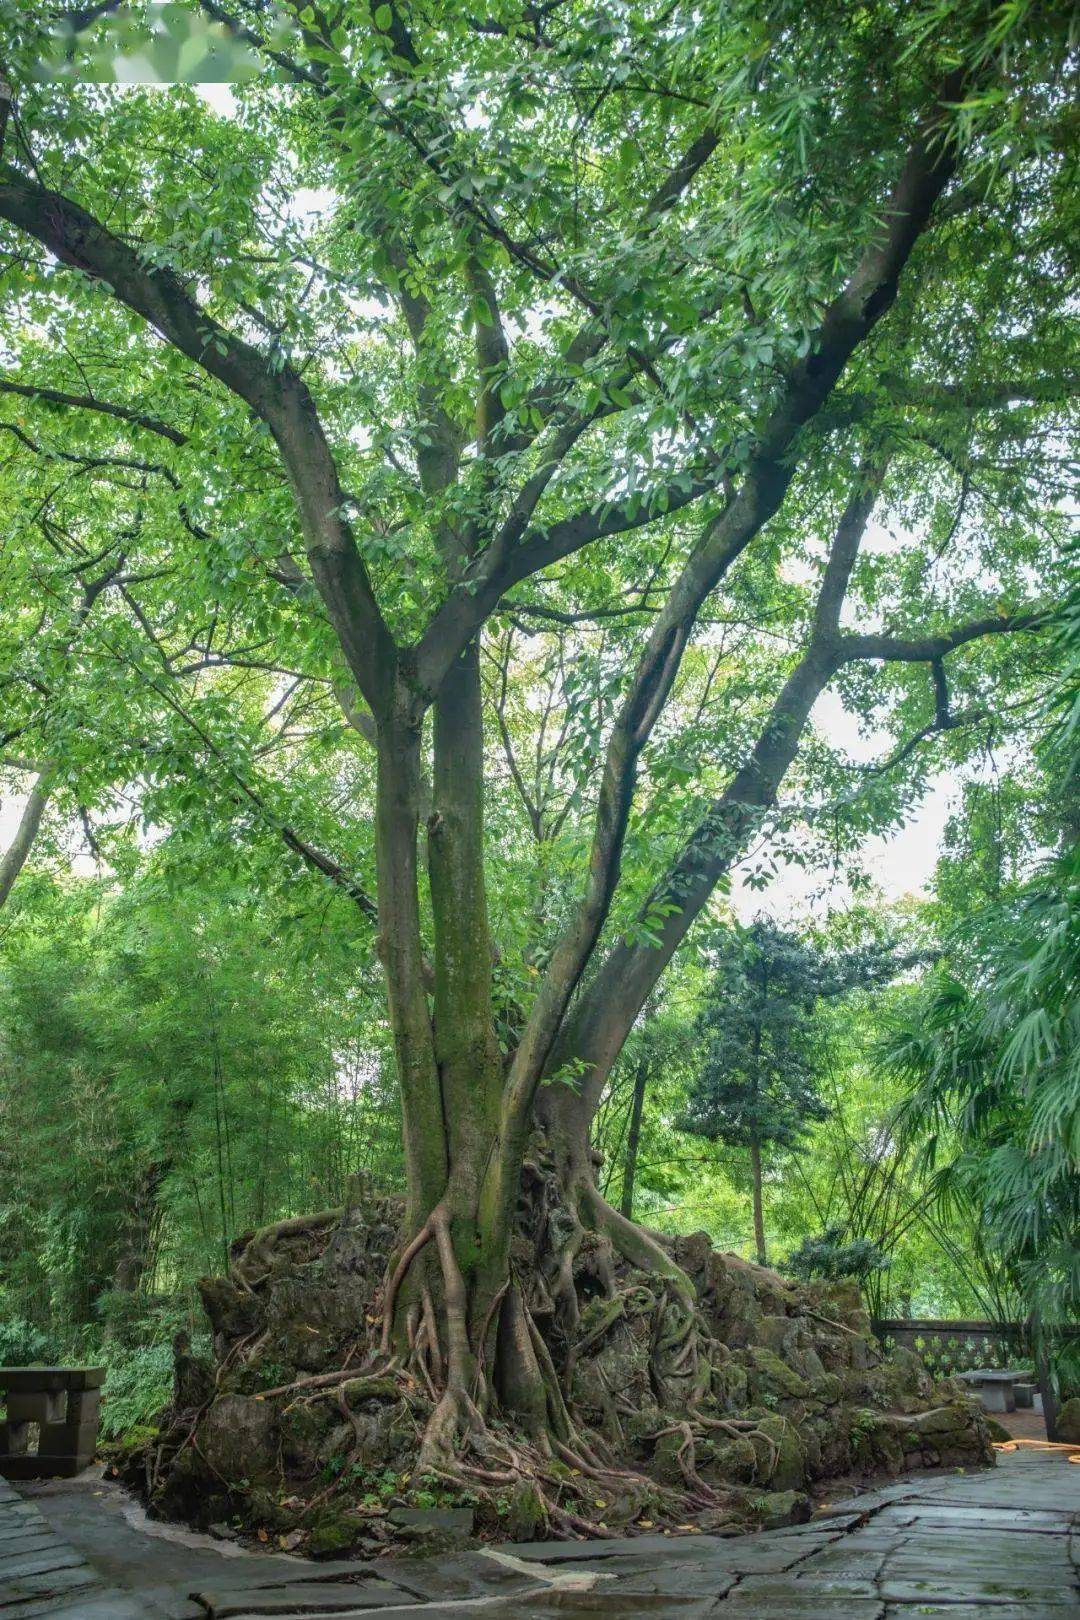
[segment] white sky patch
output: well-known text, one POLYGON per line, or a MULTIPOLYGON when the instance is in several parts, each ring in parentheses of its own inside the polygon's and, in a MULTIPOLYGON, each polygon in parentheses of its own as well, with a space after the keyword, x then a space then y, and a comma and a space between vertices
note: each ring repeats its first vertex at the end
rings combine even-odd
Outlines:
MULTIPOLYGON (((866 840, 860 852, 859 861, 886 904, 927 895, 941 848, 946 823, 959 797, 960 783, 952 773, 943 773, 933 781, 906 825, 899 832, 866 840)), ((730 900, 738 917, 745 923, 762 914, 781 920, 842 909, 852 898, 850 887, 842 878, 831 879, 827 872, 793 866, 782 867, 767 888, 752 889, 743 881, 739 869, 733 873, 730 900)))
MULTIPOLYGON (((961 783, 956 773, 948 770, 932 777, 924 797, 912 808, 908 822, 899 831, 865 840, 859 855, 860 863, 886 903, 927 894, 941 849, 946 822, 960 795, 961 783)), ((738 916, 745 922, 763 914, 780 919, 843 907, 852 897, 846 881, 821 870, 782 865, 775 878, 764 888, 752 888, 745 882, 740 867, 733 872, 730 899, 738 916)), ((847 711, 837 693, 826 690, 816 702, 813 716, 815 725, 855 763, 866 764, 888 752, 890 737, 886 731, 863 731, 858 718, 847 711)))
POLYGON ((201 83, 194 86, 195 92, 204 103, 220 116, 231 119, 235 117, 237 109, 236 99, 232 87, 226 83, 201 83))
POLYGON ((313 223, 335 210, 339 201, 337 194, 330 188, 299 187, 291 194, 289 210, 291 217, 299 224, 313 223))

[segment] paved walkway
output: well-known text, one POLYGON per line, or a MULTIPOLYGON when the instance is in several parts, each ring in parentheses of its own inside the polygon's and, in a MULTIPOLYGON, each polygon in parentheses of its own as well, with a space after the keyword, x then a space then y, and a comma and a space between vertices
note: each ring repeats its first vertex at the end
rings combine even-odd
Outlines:
POLYGON ((919 1475, 825 1509, 810 1525, 753 1536, 646 1537, 602 1543, 549 1543, 460 1554, 442 1559, 311 1565, 279 1555, 254 1556, 172 1527, 149 1525, 122 1491, 91 1478, 23 1488, 25 1500, 0 1483, 0 1620, 164 1620, 273 1620, 290 1615, 312 1620, 471 1620, 584 1620, 595 1615, 624 1620, 917 1620, 1061 1620, 1080 1615, 1080 1466, 1067 1464, 1067 1453, 1023 1449, 1002 1455, 997 1469, 973 1474, 919 1475))
POLYGON ((68 1620, 143 1620, 149 1612, 137 1597, 111 1586, 66 1539, 51 1526, 32 1502, 24 1501, 4 1479, 0 1478, 0 1617, 27 1620, 32 1616, 64 1617, 68 1620))

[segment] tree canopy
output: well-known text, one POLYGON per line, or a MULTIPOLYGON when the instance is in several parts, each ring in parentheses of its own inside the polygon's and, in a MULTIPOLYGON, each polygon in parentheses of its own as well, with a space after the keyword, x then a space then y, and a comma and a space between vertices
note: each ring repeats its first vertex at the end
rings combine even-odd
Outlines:
MULTIPOLYGON (((672 1304, 681 1325, 655 1335, 685 1360, 706 1337, 686 1268, 601 1193, 591 1136, 625 1042, 695 927, 713 927, 733 867, 762 884, 787 861, 855 868, 865 838, 900 825, 935 769, 1025 745, 1045 684, 1049 625, 1064 589, 1078 346, 1069 293, 1076 257, 1074 50, 1069 9, 1051 4, 780 5, 556 4, 291 6, 181 0, 171 56, 148 6, 43 16, 36 5, 9 0, 0 14, 3 71, 12 88, 0 164, 0 501, 8 518, 0 565, 0 769, 32 791, 0 873, 0 905, 11 901, 36 842, 81 837, 104 871, 132 873, 159 842, 174 873, 252 885, 251 930, 273 915, 283 964, 322 903, 344 909, 354 960, 342 990, 379 975, 385 995, 404 1150, 404 1216, 379 1300, 379 1352, 433 1392, 422 1464, 451 1469, 500 1406, 579 1459, 551 1356, 575 1344, 589 1290, 621 1263, 654 1279, 657 1323, 672 1304), (250 71, 222 109, 190 86, 126 85, 136 60, 202 61, 196 14, 239 48, 250 71), (882 749, 860 764, 811 717, 827 690, 882 749)), ((270 990, 279 970, 259 952, 249 971, 270 990)), ((212 978, 213 942, 191 953, 212 978)))

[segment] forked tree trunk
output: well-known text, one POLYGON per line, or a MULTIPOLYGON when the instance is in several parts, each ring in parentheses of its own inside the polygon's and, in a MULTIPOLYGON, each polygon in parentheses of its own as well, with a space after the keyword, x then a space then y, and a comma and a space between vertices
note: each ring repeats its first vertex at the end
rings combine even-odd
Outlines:
POLYGON ((504 1076, 492 1005, 492 955, 484 877, 484 739, 478 650, 474 643, 450 669, 434 709, 431 808, 425 830, 434 960, 427 964, 422 953, 416 852, 421 789, 419 726, 381 727, 378 810, 380 935, 401 1084, 408 1190, 405 1230, 385 1299, 384 1344, 401 1359, 418 1358, 445 1395, 428 1435, 427 1458, 434 1464, 446 1461, 456 1434, 475 1426, 495 1393, 538 1422, 545 1408, 544 1386, 516 1288, 511 1286, 509 1256, 517 1183, 495 1173, 506 1149, 502 1141, 504 1076))

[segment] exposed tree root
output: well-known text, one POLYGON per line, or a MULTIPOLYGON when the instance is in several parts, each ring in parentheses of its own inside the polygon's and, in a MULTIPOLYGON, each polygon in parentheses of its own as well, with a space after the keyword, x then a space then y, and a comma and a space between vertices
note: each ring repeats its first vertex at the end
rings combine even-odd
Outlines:
MULTIPOLYGON (((890 1391, 854 1292, 799 1288, 733 1257, 716 1256, 704 1236, 675 1242, 638 1228, 605 1202, 587 1175, 567 1177, 540 1154, 527 1165, 507 1272, 483 1293, 468 1233, 443 1204, 402 1240, 388 1202, 281 1223, 255 1234, 235 1255, 232 1280, 200 1285, 215 1330, 218 1364, 188 1382, 200 1397, 176 1412, 141 1480, 158 1510, 172 1516, 234 1516, 255 1511, 227 1482, 245 1475, 269 1482, 271 1503, 293 1502, 301 1535, 315 1537, 327 1514, 344 1515, 347 1531, 378 1552, 394 1535, 383 1501, 469 1502, 483 1534, 602 1535, 630 1527, 745 1522, 768 1492, 849 1468, 865 1448, 865 1408, 885 1409, 890 1391), (245 1426, 239 1452, 228 1437, 233 1420, 245 1426)), ((924 1375, 906 1368, 902 1412, 911 1413, 932 1394, 924 1375)), ((984 1438, 966 1409, 956 1418, 967 1460, 978 1461, 984 1438)))

